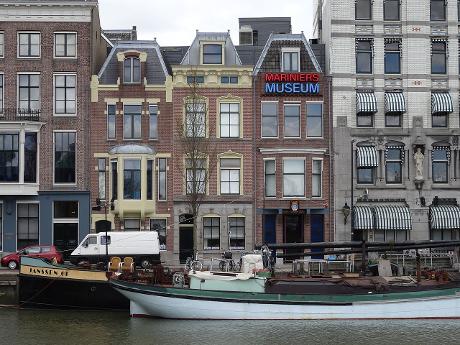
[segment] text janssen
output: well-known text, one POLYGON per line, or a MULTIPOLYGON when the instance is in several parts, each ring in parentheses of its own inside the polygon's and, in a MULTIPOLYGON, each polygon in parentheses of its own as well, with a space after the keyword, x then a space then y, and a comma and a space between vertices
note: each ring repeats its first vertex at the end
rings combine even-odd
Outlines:
POLYGON ((280 94, 313 95, 318 95, 320 92, 320 83, 319 85, 320 75, 317 73, 266 73, 264 78, 265 80, 265 89, 264 87, 265 94, 280 94))

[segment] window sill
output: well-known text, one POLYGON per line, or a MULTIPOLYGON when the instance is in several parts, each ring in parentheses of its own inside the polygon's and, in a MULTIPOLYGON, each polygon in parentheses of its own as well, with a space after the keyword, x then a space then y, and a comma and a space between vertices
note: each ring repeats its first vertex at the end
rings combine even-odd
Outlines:
POLYGON ((17 56, 17 59, 34 60, 33 59, 37 60, 41 59, 41 56, 35 56, 31 57, 23 56, 17 56))
POLYGON ((76 56, 53 56, 53 59, 61 60, 59 59, 66 60, 76 60, 79 58, 76 56))
POLYGON ((76 112, 75 114, 59 114, 53 113, 53 117, 60 117, 64 118, 69 117, 77 117, 77 116, 76 112))

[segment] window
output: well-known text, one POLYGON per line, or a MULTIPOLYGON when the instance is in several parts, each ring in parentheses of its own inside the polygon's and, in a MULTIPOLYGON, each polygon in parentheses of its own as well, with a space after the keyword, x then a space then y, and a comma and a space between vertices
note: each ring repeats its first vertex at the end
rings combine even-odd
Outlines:
POLYGON ((149 105, 149 138, 152 139, 157 139, 158 137, 158 107, 155 105, 149 105))
POLYGON ((157 231, 159 239, 160 246, 160 250, 166 250, 166 248, 167 224, 166 219, 150 219, 150 230, 153 231, 157 231))
POLYGON ((0 134, 0 182, 19 182, 19 134, 0 134))
POLYGON ((287 137, 296 137, 296 138, 300 137, 300 105, 296 104, 288 104, 290 105, 284 104, 284 136, 287 137))
POLYGON ((368 20, 372 19, 372 7, 371 0, 356 0, 355 3, 355 19, 358 20, 368 20))
POLYGON ((22 113, 29 114, 40 109, 40 74, 18 74, 19 84, 19 95, 18 104, 19 112, 22 113))
POLYGON ((446 0, 431 0, 430 3, 430 20, 433 21, 445 21, 446 19, 446 0))
POLYGON ((229 227, 229 233, 230 249, 245 249, 245 217, 228 217, 229 227))
POLYGON ((385 48, 384 69, 386 74, 401 74, 400 64, 401 54, 400 50, 400 46, 401 42, 399 40, 389 39, 385 39, 385 48))
POLYGON ((283 164, 283 197, 303 197, 305 194, 305 161, 300 159, 284 159, 283 164))
POLYGON ((450 154, 450 149, 447 147, 433 147, 432 156, 432 173, 433 183, 448 183, 448 170, 450 154))
POLYGON ((118 199, 118 174, 117 165, 118 167, 117 161, 111 161, 112 177, 111 185, 112 193, 112 200, 114 200, 118 199))
POLYGON ((54 179, 54 183, 75 183, 75 174, 76 176, 75 167, 75 159, 76 133, 74 132, 54 132, 54 159, 55 163, 54 172, 55 170, 54 179))
POLYGON ((278 102, 261 102, 262 124, 262 137, 278 137, 278 102))
POLYGON ((400 1, 402 0, 384 0, 383 8, 384 12, 384 20, 387 21, 399 21, 400 19, 400 1))
POLYGON ((372 40, 356 40, 356 73, 363 74, 371 74, 373 65, 373 44, 372 40))
POLYGON ((204 44, 203 47, 203 64, 222 64, 222 45, 220 44, 204 44))
POLYGON ((312 163, 312 197, 322 197, 322 160, 313 160, 312 163))
POLYGON ((206 191, 206 159, 186 159, 186 194, 204 194, 206 191))
POLYGON ((373 118, 374 113, 370 112, 361 112, 357 114, 357 126, 360 127, 373 127, 373 118))
POLYGON ((97 162, 98 174, 98 184, 99 188, 98 193, 98 198, 101 200, 106 200, 106 159, 104 158, 98 158, 97 162))
POLYGON ((446 112, 438 112, 432 114, 432 127, 444 127, 444 128, 448 127, 448 113, 446 112))
POLYGON ((123 131, 124 139, 141 139, 141 121, 142 105, 124 105, 123 126, 123 131))
POLYGON ((403 154, 403 148, 397 147, 386 147, 386 184, 402 184, 402 176, 403 154))
POLYGON ((405 241, 409 239, 409 235, 407 230, 374 230, 374 241, 377 242, 400 242, 405 241))
POLYGON ((220 158, 220 194, 240 194, 240 168, 241 160, 238 158, 220 158))
POLYGON ((59 219, 78 219, 78 201, 60 201, 58 202, 54 202, 54 217, 52 218, 59 219))
POLYGON ((55 57, 62 57, 75 58, 77 54, 76 46, 77 46, 77 33, 55 33, 55 42, 54 53, 55 57))
POLYGON ((22 248, 29 245, 39 244, 39 204, 35 203, 17 203, 17 249, 22 248))
POLYGON ((359 167, 357 171, 357 183, 360 184, 373 184, 374 182, 374 174, 375 170, 374 168, 364 167, 359 167))
POLYGON ((3 81, 4 83, 4 78, 3 74, 0 74, 0 114, 3 114, 4 110, 4 88, 3 81))
POLYGON ((282 72, 299 72, 299 63, 300 65, 299 56, 299 51, 283 51, 282 54, 282 72))
POLYGON ((401 122, 402 116, 402 112, 389 112, 385 113, 385 126, 388 127, 401 127, 402 125, 402 120, 401 122))
POLYGON ((204 249, 220 249, 220 218, 216 217, 203 217, 203 231, 204 249))
POLYGON ((3 205, 4 204, 0 203, 0 252, 4 251, 3 250, 3 241, 2 243, 3 237, 3 205))
POLYGON ((186 104, 186 137, 205 137, 206 133, 206 103, 202 102, 197 102, 195 103, 190 103, 186 104))
POLYGON ((37 133, 29 132, 25 132, 24 155, 24 183, 37 183, 37 133))
POLYGON ((191 85, 196 84, 200 84, 204 83, 204 76, 187 76, 187 84, 191 85))
POLYGON ((322 129, 323 131, 322 122, 322 117, 323 103, 306 103, 307 129, 307 137, 323 137, 322 129))
POLYGON ((124 59, 123 66, 123 82, 126 83, 140 83, 141 81, 141 67, 139 58, 135 57, 129 57, 124 59))
POLYGON ((147 160, 147 200, 153 200, 153 160, 147 160))
MULTIPOLYGON (((0 58, 3 58, 4 56, 4 33, 2 32, 0 32, 0 58)), ((0 244, 0 249, 1 247, 1 242, 0 244)))
POLYGON ((131 200, 141 200, 141 161, 136 159, 124 159, 124 199, 131 200))
POLYGON ((107 138, 110 139, 115 139, 116 137, 116 105, 112 104, 108 104, 110 105, 107 105, 107 138))
POLYGON ((127 231, 140 231, 140 219, 124 219, 124 230, 127 231))
POLYGON ((55 81, 55 101, 54 108, 55 114, 76 114, 76 75, 54 75, 55 81))
POLYGON ((18 33, 18 57, 35 58, 40 56, 40 33, 18 33))
POLYGON ((445 74, 447 66, 447 57, 446 53, 447 49, 447 42, 440 40, 432 40, 431 64, 431 74, 445 74))
POLYGON ((221 84, 238 84, 238 76, 221 76, 221 84))
POLYGON ((167 159, 165 158, 159 158, 158 161, 158 199, 159 201, 163 201, 167 199, 167 159))
POLYGON ((266 160, 264 161, 265 167, 265 196, 268 197, 276 197, 276 161, 274 160, 266 160))
POLYGON ((220 103, 220 138, 238 138, 240 135, 240 105, 237 103, 220 103))

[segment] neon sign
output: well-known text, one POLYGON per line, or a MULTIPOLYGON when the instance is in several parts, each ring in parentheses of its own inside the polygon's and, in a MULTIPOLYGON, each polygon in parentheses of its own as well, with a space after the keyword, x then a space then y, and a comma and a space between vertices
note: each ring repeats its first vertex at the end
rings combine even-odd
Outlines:
POLYGON ((264 77, 265 84, 264 89, 265 94, 277 94, 300 95, 316 95, 320 94, 320 74, 316 73, 266 73, 264 77))

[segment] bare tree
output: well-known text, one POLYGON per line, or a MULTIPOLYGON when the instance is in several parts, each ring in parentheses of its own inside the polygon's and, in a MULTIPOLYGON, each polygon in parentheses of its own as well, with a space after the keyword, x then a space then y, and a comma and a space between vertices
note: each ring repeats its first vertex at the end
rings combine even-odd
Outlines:
POLYGON ((198 235, 197 226, 197 221, 200 208, 206 196, 208 183, 212 168, 211 159, 215 150, 209 135, 209 128, 207 128, 207 120, 208 112, 206 100, 199 92, 200 85, 197 81, 201 77, 196 75, 196 71, 192 71, 189 75, 189 95, 186 97, 184 118, 177 119, 178 137, 178 142, 185 159, 184 164, 184 177, 186 189, 186 201, 190 213, 193 218, 193 239, 194 251, 196 254, 197 248, 197 239, 198 235))

